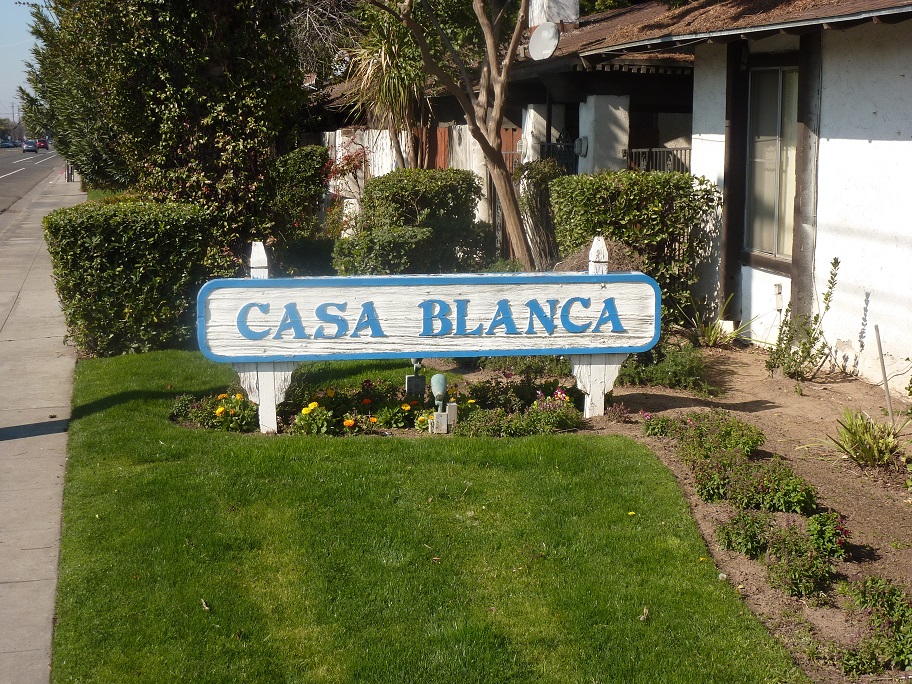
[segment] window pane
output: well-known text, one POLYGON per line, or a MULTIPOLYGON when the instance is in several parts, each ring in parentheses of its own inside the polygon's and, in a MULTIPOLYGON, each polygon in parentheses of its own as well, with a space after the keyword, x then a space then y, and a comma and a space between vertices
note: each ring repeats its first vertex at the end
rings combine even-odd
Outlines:
POLYGON ((777 229, 777 253, 784 256, 791 256, 794 219, 794 204, 796 185, 796 167, 795 160, 797 144, 797 121, 798 77, 796 69, 782 71, 782 85, 780 134, 781 140, 779 170, 779 219, 777 229))
POLYGON ((776 219, 778 203, 779 122, 779 70, 758 70, 751 73, 750 94, 750 113, 748 163, 749 185, 748 198, 748 246, 754 249, 772 253, 776 244, 776 219))
POLYGON ((770 68, 753 70, 750 75, 748 163, 748 187, 746 220, 748 248, 784 257, 791 257, 796 183, 797 112, 798 72, 793 68, 770 68))

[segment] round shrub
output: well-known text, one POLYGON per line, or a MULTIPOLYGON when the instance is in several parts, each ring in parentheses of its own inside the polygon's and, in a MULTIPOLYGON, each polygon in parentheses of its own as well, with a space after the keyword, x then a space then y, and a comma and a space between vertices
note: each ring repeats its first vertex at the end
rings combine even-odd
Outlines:
POLYGON ((435 273, 479 270, 493 261, 495 250, 494 233, 490 226, 475 221, 475 209, 481 194, 480 182, 473 172, 455 169, 435 170, 404 169, 370 179, 365 185, 361 201, 361 211, 352 235, 338 239, 334 255, 334 266, 341 275, 368 274, 435 273))

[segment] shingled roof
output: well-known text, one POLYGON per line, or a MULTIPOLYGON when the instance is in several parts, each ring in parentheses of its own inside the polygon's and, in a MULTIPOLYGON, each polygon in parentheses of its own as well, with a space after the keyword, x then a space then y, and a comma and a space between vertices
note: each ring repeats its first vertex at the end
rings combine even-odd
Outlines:
POLYGON ((798 34, 824 26, 828 28, 846 28, 866 22, 892 23, 912 18, 912 0, 714 0, 696 0, 676 9, 669 9, 665 3, 655 1, 583 17, 578 28, 562 34, 554 57, 577 55, 582 57, 610 52, 640 52, 664 48, 673 49, 708 40, 723 42, 743 36, 760 37, 780 32, 798 34))

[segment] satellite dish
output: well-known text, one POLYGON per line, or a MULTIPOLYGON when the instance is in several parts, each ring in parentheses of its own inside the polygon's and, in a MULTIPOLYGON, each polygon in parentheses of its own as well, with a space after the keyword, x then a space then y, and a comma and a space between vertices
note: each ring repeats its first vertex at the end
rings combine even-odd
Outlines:
POLYGON ((535 29, 531 36, 529 44, 529 52, 533 59, 538 60, 543 60, 549 58, 554 52, 558 44, 560 36, 560 32, 557 24, 550 22, 544 22, 535 29))

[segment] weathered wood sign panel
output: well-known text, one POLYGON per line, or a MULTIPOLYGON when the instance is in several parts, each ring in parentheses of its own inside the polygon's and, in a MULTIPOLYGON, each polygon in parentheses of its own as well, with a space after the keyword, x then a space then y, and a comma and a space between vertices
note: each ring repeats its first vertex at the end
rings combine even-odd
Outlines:
POLYGON ((386 276, 211 280, 198 294, 198 340, 204 355, 219 362, 273 362, 370 358, 413 358, 514 355, 634 353, 650 349, 659 338, 661 293, 655 280, 641 273, 540 273, 532 274, 464 274, 433 276, 386 276))

